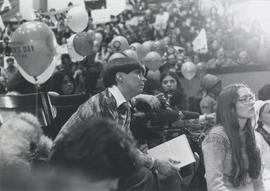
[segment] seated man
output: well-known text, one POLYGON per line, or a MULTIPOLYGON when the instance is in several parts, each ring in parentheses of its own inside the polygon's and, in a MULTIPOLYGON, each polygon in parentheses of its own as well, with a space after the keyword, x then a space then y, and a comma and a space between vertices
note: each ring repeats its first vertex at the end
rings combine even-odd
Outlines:
MULTIPOLYGON (((135 60, 126 57, 124 58, 117 58, 110 61, 107 66, 104 73, 103 81, 106 88, 104 91, 92 97, 79 107, 78 109, 65 124, 62 128, 54 141, 54 145, 57 145, 58 141, 65 137, 69 133, 78 131, 79 126, 76 125, 82 121, 96 117, 109 118, 116 122, 122 130, 124 130, 127 135, 133 137, 132 133, 130 129, 131 113, 129 102, 131 99, 139 94, 143 91, 145 80, 143 66, 135 60)), ((164 179, 174 173, 178 173, 170 161, 158 161, 151 158, 137 150, 138 156, 144 165, 144 167, 140 168, 134 173, 130 173, 129 176, 122 177, 119 182, 119 189, 122 190, 156 190, 157 181, 156 182, 152 172, 153 167, 159 171, 160 177, 164 177, 164 179)))

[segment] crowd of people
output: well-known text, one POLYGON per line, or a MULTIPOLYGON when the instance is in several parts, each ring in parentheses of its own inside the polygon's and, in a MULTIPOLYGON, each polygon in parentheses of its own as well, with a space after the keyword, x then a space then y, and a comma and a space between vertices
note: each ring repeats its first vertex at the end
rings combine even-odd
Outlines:
MULTIPOLYGON (((87 30, 94 30, 102 35, 102 42, 99 50, 79 62, 74 62, 68 53, 61 54, 56 70, 47 82, 37 87, 23 78, 16 66, 16 61, 12 54, 10 46, 10 37, 22 21, 8 25, 2 32, 2 56, 7 58, 1 60, 0 77, 0 93, 5 96, 44 92, 51 96, 67 96, 88 95, 84 103, 58 127, 56 131, 48 131, 48 127, 42 127, 36 116, 26 113, 17 114, 7 119, 1 119, 0 134, 0 188, 7 191, 32 190, 130 190, 143 191, 166 190, 207 190, 212 191, 235 190, 269 190, 269 155, 270 133, 269 102, 270 89, 268 84, 260 89, 257 102, 251 89, 245 84, 234 84, 224 87, 221 80, 213 74, 204 74, 200 76, 201 98, 193 100, 187 97, 180 83, 179 74, 183 63, 190 61, 197 65, 202 64, 205 69, 264 63, 268 57, 266 39, 262 42, 262 32, 256 24, 249 31, 245 31, 230 12, 225 10, 221 17, 216 8, 212 8, 209 14, 202 13, 196 0, 175 1, 157 6, 142 0, 130 0, 127 9, 116 17, 111 17, 110 23, 95 25, 91 22, 91 11, 89 10, 90 21, 87 30), (167 46, 162 57, 163 63, 157 75, 138 61, 125 55, 112 59, 109 45, 113 38, 120 35, 124 36, 130 44, 134 42, 161 41, 167 46), (183 134, 187 136, 196 161, 180 169, 176 167, 180 161, 166 156, 164 159, 152 158, 146 150, 183 134), (192 42, 203 28, 207 34, 208 52, 205 54, 194 52, 192 42)), ((54 14, 55 10, 49 10, 52 14, 36 11, 36 20, 44 22, 54 31, 59 46, 65 46, 72 32, 66 23, 65 12, 54 14)), ((53 111, 52 117, 57 117, 57 111, 53 111)))

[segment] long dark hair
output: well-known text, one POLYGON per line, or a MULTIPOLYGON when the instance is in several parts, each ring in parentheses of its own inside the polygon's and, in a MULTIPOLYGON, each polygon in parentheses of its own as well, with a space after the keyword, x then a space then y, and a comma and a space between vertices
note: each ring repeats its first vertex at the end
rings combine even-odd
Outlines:
POLYGON ((50 91, 54 91, 60 94, 60 95, 64 95, 64 92, 62 90, 62 84, 65 76, 68 76, 72 83, 73 83, 74 87, 72 94, 73 94, 76 88, 75 86, 76 84, 74 79, 70 74, 65 72, 60 71, 55 73, 54 73, 50 80, 50 91))
POLYGON ((160 81, 162 86, 162 82, 165 77, 170 76, 176 80, 177 86, 176 90, 172 90, 168 92, 166 92, 163 90, 162 90, 165 95, 166 96, 169 92, 172 96, 172 99, 171 97, 170 102, 171 106, 177 106, 181 109, 186 109, 186 97, 184 93, 183 88, 182 88, 180 80, 178 76, 175 72, 169 71, 161 74, 161 76, 160 81))
POLYGON ((239 95, 237 93, 240 88, 249 88, 243 84, 233 84, 225 87, 219 96, 218 100, 217 111, 217 123, 224 127, 231 144, 232 152, 232 169, 231 174, 229 180, 234 187, 238 187, 240 184, 244 183, 247 173, 248 173, 250 177, 255 179, 259 176, 261 169, 261 160, 259 151, 256 145, 255 139, 254 130, 251 123, 251 119, 248 119, 245 125, 246 133, 246 152, 248 157, 249 163, 249 167, 246 171, 243 161, 243 156, 241 150, 241 145, 239 131, 240 125, 239 127, 238 117, 236 113, 236 103, 239 95))

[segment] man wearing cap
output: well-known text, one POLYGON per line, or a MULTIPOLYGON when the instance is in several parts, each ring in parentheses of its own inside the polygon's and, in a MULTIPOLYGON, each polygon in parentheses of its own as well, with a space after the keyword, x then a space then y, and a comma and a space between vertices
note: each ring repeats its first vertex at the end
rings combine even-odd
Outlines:
MULTIPOLYGON (((106 89, 102 92, 93 96, 83 104, 77 110, 61 129, 54 142, 54 145, 65 136, 66 133, 72 131, 76 131, 77 126, 75 125, 80 121, 85 120, 97 116, 112 119, 118 123, 119 127, 123 129, 128 135, 132 136, 132 133, 130 129, 131 113, 129 100, 143 92, 144 84, 146 80, 144 76, 144 67, 135 60, 125 57, 123 58, 117 58, 110 61, 105 70, 103 80, 106 89)), ((142 191, 157 190, 157 182, 151 170, 154 168, 158 168, 161 175, 166 177, 169 176, 177 171, 169 161, 160 161, 154 160, 138 150, 138 156, 144 165, 138 172, 131 174, 127 177, 124 177, 119 180, 119 190, 135 190, 142 191)), ((148 99, 153 101, 155 99, 148 99)))

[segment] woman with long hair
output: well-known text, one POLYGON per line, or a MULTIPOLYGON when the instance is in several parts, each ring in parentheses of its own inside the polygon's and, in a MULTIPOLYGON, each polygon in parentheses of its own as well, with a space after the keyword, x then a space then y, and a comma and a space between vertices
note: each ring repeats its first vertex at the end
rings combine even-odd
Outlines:
POLYGON ((217 106, 217 125, 212 128, 203 142, 202 146, 205 164, 207 185, 209 191, 239 190, 243 191, 264 190, 261 175, 261 160, 259 151, 256 145, 254 130, 252 123, 255 113, 254 107, 255 97, 251 90, 245 84, 233 84, 224 88, 219 96, 217 106))
POLYGON ((181 86, 180 80, 178 76, 175 72, 169 71, 168 72, 162 73, 161 76, 161 86, 162 92, 163 92, 166 99, 171 106, 176 109, 180 109, 182 110, 186 108, 185 101, 185 95, 181 86))

